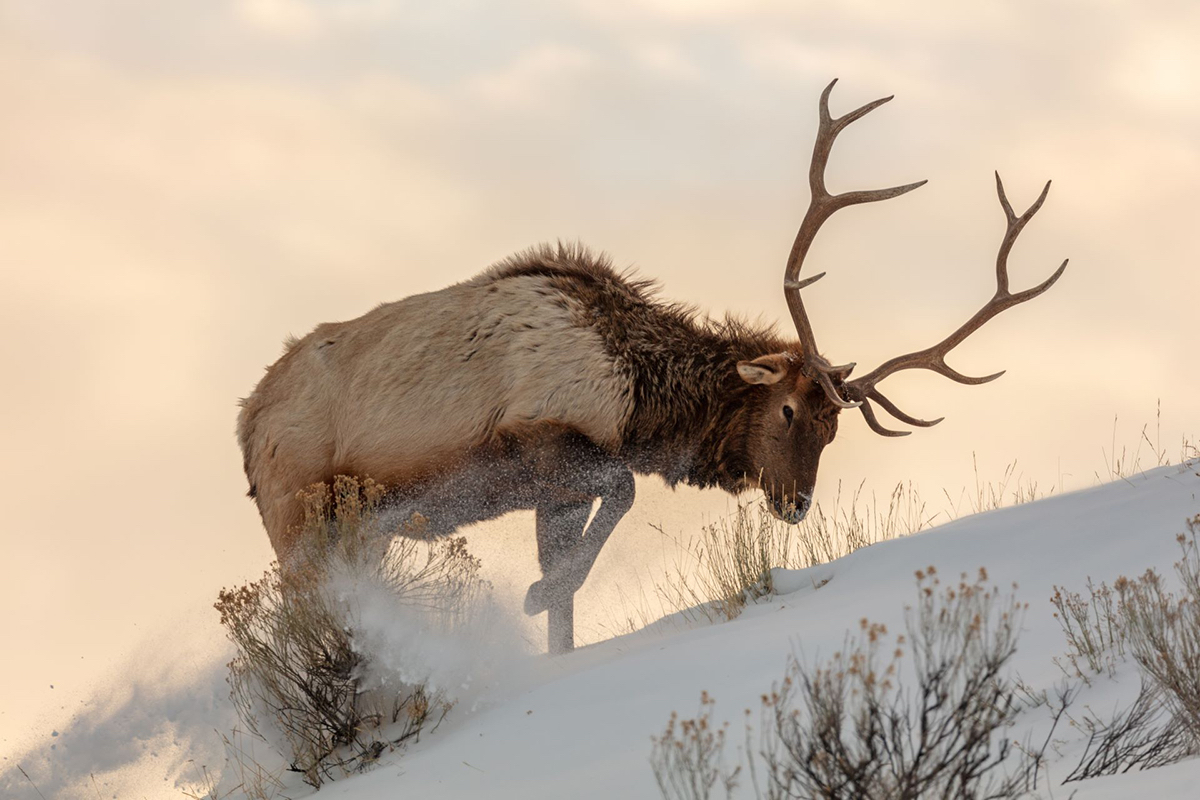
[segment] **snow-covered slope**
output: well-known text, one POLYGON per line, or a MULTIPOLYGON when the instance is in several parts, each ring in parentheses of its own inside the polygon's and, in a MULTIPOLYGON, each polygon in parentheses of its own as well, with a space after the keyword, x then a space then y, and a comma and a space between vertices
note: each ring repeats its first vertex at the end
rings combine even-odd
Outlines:
MULTIPOLYGON (((670 634, 634 634, 591 647, 553 662, 560 674, 473 714, 459 714, 421 742, 368 774, 328 785, 320 792, 325 797, 370 800, 403 796, 454 798, 656 798, 658 794, 648 762, 651 736, 661 732, 672 710, 690 716, 703 689, 717 698, 715 718, 737 721, 781 675, 787 654, 800 647, 808 655, 832 652, 863 616, 900 630, 904 605, 914 599, 914 571, 934 564, 942 575, 975 574, 982 565, 999 587, 1018 583, 1018 597, 1030 604, 1014 667, 1034 689, 1052 687, 1063 675, 1050 659, 1066 649, 1049 600, 1054 584, 1082 589, 1087 577, 1105 581, 1154 566, 1167 573, 1179 552, 1174 537, 1184 529, 1184 519, 1200 511, 1200 478, 1193 467, 1166 467, 1101 487, 963 519, 916 536, 875 545, 828 565, 788 576, 796 590, 749 609, 736 621, 670 634)), ((1200 778, 1200 759, 1164 769, 1072 784, 1080 800, 1135 796, 1196 797, 1200 778)), ((1137 693, 1136 673, 1125 669, 1114 686, 1101 677, 1094 688, 1106 704, 1125 704, 1137 693)), ((1064 776, 1069 766, 1051 763, 1051 778, 1064 776)))
MULTIPOLYGON (((404 751, 386 754, 374 771, 325 784, 317 797, 371 800, 400 797, 445 798, 659 798, 648 760, 652 736, 661 733, 672 711, 692 717, 702 690, 716 698, 713 717, 740 727, 744 709, 758 707, 760 696, 782 677, 787 655, 802 650, 807 658, 834 652, 863 617, 902 631, 904 606, 915 598, 915 572, 931 565, 950 579, 986 567, 991 582, 1003 588, 1016 582, 1018 598, 1029 604, 1013 667, 1034 690, 1054 687, 1064 676, 1052 660, 1067 649, 1049 601, 1053 585, 1082 589, 1088 577, 1107 581, 1154 567, 1169 574, 1187 518, 1200 511, 1200 463, 1166 467, 1092 489, 962 519, 918 535, 869 547, 831 564, 776 576, 777 596, 749 608, 735 621, 714 625, 660 625, 556 658, 512 652, 486 658, 492 673, 470 688, 441 726, 404 751)), ((29 752, 0 762, 0 797, 94 797, 103 786, 103 797, 180 797, 172 782, 181 768, 194 777, 198 763, 214 764, 215 727, 227 730, 234 722, 225 702, 219 655, 186 680, 171 683, 151 677, 128 681, 115 711, 87 718, 29 752), (131 794, 117 786, 132 764, 151 776, 131 794), (12 768, 16 762, 28 767, 41 792, 12 768)), ((1148 796, 1159 798, 1200 798, 1199 759, 1164 768, 1055 787, 1054 796, 1093 800, 1148 796)), ((1099 677, 1080 699, 1102 715, 1129 703, 1137 693, 1138 673, 1130 663, 1113 679, 1099 677)), ((1049 765, 1051 781, 1061 780, 1073 765, 1079 746, 1067 742, 1049 765)), ((1028 712, 1012 735, 1016 739, 1045 725, 1045 710, 1028 712)), ((221 637, 212 621, 189 629, 193 637, 221 637)), ((297 781, 297 788, 280 795, 295 799, 312 793, 297 781)), ((1079 738, 1075 732, 1060 729, 1063 739, 1079 738)), ((747 786, 739 797, 754 797, 747 786)), ((727 750, 736 757, 736 740, 727 750)))

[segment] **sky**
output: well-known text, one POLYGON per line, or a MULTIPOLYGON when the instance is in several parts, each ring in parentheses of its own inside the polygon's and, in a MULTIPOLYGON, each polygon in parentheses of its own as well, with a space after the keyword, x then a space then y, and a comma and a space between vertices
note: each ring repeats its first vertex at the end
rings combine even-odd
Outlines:
MULTIPOLYGON (((850 411, 823 460, 817 494, 827 502, 840 484, 882 491, 910 480, 929 498, 1001 476, 1007 464, 1044 490, 1091 485, 1114 449, 1137 448, 1141 429, 1176 461, 1181 437, 1200 431, 1198 200, 1200 180, 1200 8, 1189 2, 824 3, 693 0, 417 3, 394 0, 117 0, 0 0, 0 502, 0 644, 18 657, 0 658, 0 753, 83 701, 179 620, 206 614, 218 588, 255 577, 270 563, 270 549, 247 490, 233 433, 237 409, 289 335, 467 278, 510 253, 541 241, 580 240, 661 283, 662 294, 719 316, 729 312, 790 327, 779 279, 807 199, 806 176, 820 90, 835 76, 834 114, 889 93, 897 98, 842 134, 829 166, 834 191, 930 180, 915 194, 842 212, 822 230, 804 271, 830 273, 805 296, 822 347, 835 362, 857 361, 862 369, 943 338, 989 297, 1003 223, 991 172, 999 170, 1019 211, 1053 178, 1050 196, 1009 259, 1014 288, 1036 284, 1068 256, 1072 265, 1051 292, 994 320, 949 359, 965 373, 1009 372, 987 387, 961 387, 929 373, 889 378, 892 398, 914 414, 947 421, 901 440, 877 437, 850 411)), ((605 610, 666 552, 663 533, 685 537, 732 506, 721 492, 667 491, 648 479, 580 596, 581 616, 605 610)), ((518 515, 468 534, 489 575, 516 598, 537 575, 531 518, 518 515)))

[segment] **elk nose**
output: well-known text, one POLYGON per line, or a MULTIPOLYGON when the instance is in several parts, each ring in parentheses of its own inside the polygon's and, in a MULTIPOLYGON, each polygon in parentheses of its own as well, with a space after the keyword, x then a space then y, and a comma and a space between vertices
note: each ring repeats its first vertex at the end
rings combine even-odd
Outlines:
POLYGON ((773 499, 772 502, 779 518, 789 524, 796 524, 804 519, 811 505, 811 497, 798 494, 785 500, 781 499, 773 499))

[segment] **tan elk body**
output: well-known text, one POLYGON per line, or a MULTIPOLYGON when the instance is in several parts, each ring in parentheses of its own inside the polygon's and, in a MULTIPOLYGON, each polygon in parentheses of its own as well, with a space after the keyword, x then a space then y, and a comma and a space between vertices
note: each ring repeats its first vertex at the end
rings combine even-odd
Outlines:
MULTIPOLYGON (((598 333, 584 322, 587 312, 573 295, 555 290, 546 275, 506 275, 498 268, 456 286, 382 305, 353 321, 323 324, 301 340, 294 340, 244 404, 237 429, 250 480, 274 549, 282 557, 292 549, 291 535, 300 520, 296 491, 339 474, 370 476, 389 486, 404 486, 452 469, 473 451, 508 437, 530 437, 546 424, 575 430, 610 453, 618 449, 633 399, 629 384, 605 349, 598 333)), ((582 253, 542 250, 529 254, 568 269, 582 253)))
POLYGON ((526 613, 549 611, 549 649, 560 652, 573 647, 573 599, 609 534, 634 502, 634 474, 660 475, 665 481, 736 491, 761 486, 774 514, 791 523, 802 519, 809 506, 822 450, 836 436, 839 410, 858 407, 873 431, 901 436, 878 423, 873 403, 912 426, 937 424, 907 415, 878 390, 880 380, 900 370, 929 369, 961 383, 982 383, 1000 376, 967 377, 945 364, 946 354, 999 312, 1043 293, 1062 275, 1066 262, 1045 282, 1024 292, 1009 292, 1006 259, 1020 231, 1042 205, 1050 185, 1024 214, 1014 214, 997 175, 997 191, 1008 223, 996 262, 996 291, 992 299, 946 339, 930 348, 891 359, 859 379, 848 379, 854 365, 833 366, 819 353, 800 291, 822 276, 799 279, 807 251, 824 220, 842 207, 899 196, 923 184, 834 195, 825 190, 824 171, 835 138, 844 127, 891 98, 874 102, 836 119, 827 110, 832 83, 820 97, 820 123, 809 176, 811 200, 785 268, 784 288, 799 340, 731 320, 715 321, 656 298, 651 284, 616 272, 606 258, 577 247, 537 247, 513 257, 456 286, 385 304, 352 321, 319 325, 309 336, 292 341, 243 404, 237 427, 246 473, 273 547, 284 564, 292 557, 302 510, 296 493, 341 474, 373 478, 389 488, 389 511, 401 520, 418 511, 429 521, 423 532, 435 536, 518 509, 534 509, 542 577, 526 594, 526 613))

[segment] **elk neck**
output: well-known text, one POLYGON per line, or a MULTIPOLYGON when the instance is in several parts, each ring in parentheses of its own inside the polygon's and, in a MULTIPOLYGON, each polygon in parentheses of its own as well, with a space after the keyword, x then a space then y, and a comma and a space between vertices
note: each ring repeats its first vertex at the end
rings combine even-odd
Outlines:
POLYGON ((580 325, 595 330, 629 394, 628 411, 617 455, 637 473, 661 475, 671 486, 681 482, 700 487, 719 486, 732 491, 757 470, 749 456, 750 423, 765 394, 738 377, 736 362, 783 351, 799 352, 799 342, 785 340, 769 327, 752 325, 733 318, 711 320, 690 306, 659 300, 655 284, 615 270, 607 257, 578 246, 562 245, 540 246, 518 254, 488 271, 489 278, 536 274, 572 303, 580 325))
POLYGON ((656 322, 652 337, 626 349, 621 360, 630 365, 634 401, 621 455, 635 472, 661 475, 670 486, 681 482, 702 488, 719 487, 732 491, 757 470, 749 455, 750 424, 764 395, 760 388, 746 383, 737 375, 736 362, 797 347, 795 343, 784 342, 773 331, 755 328, 736 320, 712 321, 673 308, 656 322))

